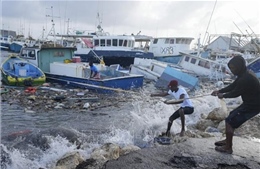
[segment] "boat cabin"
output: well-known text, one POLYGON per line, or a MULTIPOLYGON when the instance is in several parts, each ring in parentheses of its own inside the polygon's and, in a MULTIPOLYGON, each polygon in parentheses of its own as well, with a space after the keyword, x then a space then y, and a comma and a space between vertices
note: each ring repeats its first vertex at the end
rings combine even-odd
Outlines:
POLYGON ((179 65, 183 68, 187 70, 192 71, 199 76, 206 76, 210 78, 211 79, 223 80, 227 75, 228 72, 229 74, 226 64, 222 64, 216 61, 211 60, 200 57, 195 56, 188 54, 181 53, 183 56, 179 63, 179 65))
POLYGON ((130 50, 134 48, 135 40, 133 36, 127 36, 121 35, 123 36, 94 36, 93 39, 93 45, 95 50, 130 50))
POLYGON ((162 37, 160 38, 155 38, 151 40, 150 45, 149 52, 155 53, 154 54, 154 56, 157 57, 173 56, 177 56, 180 55, 179 52, 185 52, 190 51, 190 45, 192 41, 194 38, 176 37, 162 37))
POLYGON ((34 47, 25 47, 21 49, 20 54, 19 54, 21 58, 25 59, 37 66, 44 72, 50 72, 50 64, 56 62, 63 62, 66 60, 72 60, 72 59, 74 55, 74 50, 75 52, 76 48, 69 47, 63 48, 65 47, 46 47, 42 48, 34 47))

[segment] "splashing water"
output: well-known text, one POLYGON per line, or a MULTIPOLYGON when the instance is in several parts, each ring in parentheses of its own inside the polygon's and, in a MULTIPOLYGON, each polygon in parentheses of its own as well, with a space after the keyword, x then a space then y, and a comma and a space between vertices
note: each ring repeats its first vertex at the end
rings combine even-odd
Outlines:
MULTIPOLYGON (((82 144, 78 150, 76 143, 72 143, 66 138, 60 136, 54 137, 48 136, 49 149, 44 151, 29 144, 30 151, 26 151, 23 149, 9 147, 2 143, 1 145, 8 154, 12 162, 11 164, 5 163, 7 169, 19 169, 24 168, 33 169, 42 167, 48 169, 54 167, 57 161, 64 155, 70 152, 79 152, 85 159, 90 157, 92 151, 106 143, 112 143, 117 144, 121 147, 134 144, 140 147, 148 147, 150 142, 153 141, 154 137, 166 131, 166 129, 169 117, 179 108, 179 105, 167 105, 162 102, 167 98, 162 98, 158 97, 150 98, 148 90, 142 90, 139 95, 134 95, 129 101, 125 102, 119 110, 111 109, 105 109, 100 111, 108 113, 108 116, 92 116, 89 114, 77 114, 78 117, 75 120, 75 114, 62 112, 62 116, 52 114, 51 118, 45 117, 43 125, 47 123, 49 128, 57 128, 57 122, 64 120, 59 118, 63 116, 66 121, 60 124, 73 129, 78 136, 80 135, 82 144), (47 119, 56 120, 56 122, 48 123, 47 119), (73 127, 68 125, 73 123, 73 127), (78 123, 79 128, 76 128, 78 123)), ((185 116, 186 126, 194 124, 200 120, 202 116, 206 116, 215 108, 220 107, 219 99, 212 96, 199 97, 201 98, 192 99, 195 109, 193 114, 185 116)), ((181 128, 180 119, 176 119, 172 124, 171 133, 179 133, 181 128)), ((24 112, 12 112, 17 117, 8 119, 8 123, 16 123, 11 119, 17 119, 24 112)), ((37 116, 37 120, 41 120, 41 114, 35 114, 32 116, 37 116)), ((39 131, 41 126, 37 125, 39 131)), ((31 115, 28 115, 23 118, 27 118, 31 115)), ((2 121, 3 125, 5 125, 5 121, 2 121)))

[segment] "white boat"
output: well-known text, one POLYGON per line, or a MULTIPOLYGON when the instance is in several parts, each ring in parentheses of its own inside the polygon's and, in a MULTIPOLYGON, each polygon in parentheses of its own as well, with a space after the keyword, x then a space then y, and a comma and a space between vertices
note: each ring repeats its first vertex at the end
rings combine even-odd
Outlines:
POLYGON ((134 49, 135 40, 134 36, 128 35, 105 35, 101 36, 93 36, 92 40, 86 38, 82 39, 85 44, 85 46, 81 44, 76 46, 78 50, 74 52, 76 56, 80 56, 83 61, 90 61, 88 60, 97 58, 97 56, 103 58, 104 62, 108 65, 115 64, 119 64, 123 67, 127 67, 134 63, 134 58, 150 58, 150 59, 154 57, 153 53, 146 51, 138 50, 134 49))
POLYGON ((177 64, 179 61, 181 57, 180 52, 190 53, 192 51, 190 47, 191 43, 194 38, 188 37, 160 37, 156 38, 153 38, 150 43, 149 52, 152 52, 154 55, 154 59, 165 62, 177 64))
POLYGON ((169 82, 173 79, 174 79, 178 80, 180 85, 187 88, 192 89, 196 88, 199 80, 193 72, 183 69, 177 65, 159 61, 152 59, 147 59, 135 58, 134 64, 132 66, 131 64, 130 73, 133 74, 143 75, 145 79, 153 80, 157 82, 156 83, 155 86, 161 88, 165 88, 169 82))
POLYGON ((12 43, 13 39, 13 37, 11 36, 5 37, 1 36, 0 39, 0 43, 1 49, 9 50, 10 44, 12 43))
POLYGON ((80 56, 82 61, 87 62, 92 59, 95 62, 100 62, 101 57, 103 59, 106 65, 119 64, 123 67, 127 67, 134 63, 134 58, 152 58, 154 57, 153 53, 148 51, 137 49, 135 47, 135 35, 111 35, 107 32, 104 31, 100 24, 99 26, 98 24, 96 32, 86 34, 66 35, 56 35, 57 37, 68 38, 74 38, 74 43, 65 40, 61 43, 65 46, 76 47, 75 56, 80 56))
POLYGON ((102 64, 95 64, 98 68, 100 72, 101 77, 100 79, 90 78, 90 67, 87 67, 88 63, 84 62, 81 62, 80 57, 74 57, 74 52, 77 48, 67 47, 62 47, 46 45, 47 46, 42 45, 41 48, 37 47, 23 47, 19 55, 22 58, 37 66, 45 73, 47 81, 63 84, 70 86, 82 88, 86 88, 100 92, 106 92, 128 90, 136 88, 139 88, 143 86, 143 76, 139 75, 131 75, 128 73, 124 73, 113 68, 102 64))
POLYGON ((208 78, 211 80, 222 80, 222 82, 225 78, 229 78, 231 73, 227 66, 227 64, 213 60, 189 54, 180 52, 183 56, 180 61, 178 65, 182 67, 182 68, 193 72, 199 76, 208 78))

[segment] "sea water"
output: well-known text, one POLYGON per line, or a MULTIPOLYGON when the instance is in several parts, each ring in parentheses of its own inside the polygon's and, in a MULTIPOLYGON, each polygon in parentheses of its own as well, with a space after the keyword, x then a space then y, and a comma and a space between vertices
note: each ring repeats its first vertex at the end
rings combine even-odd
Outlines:
MULTIPOLYGON (((7 152, 12 162, 6 162, 2 167, 9 169, 19 169, 23 168, 32 169, 36 169, 41 167, 46 169, 54 167, 57 161, 64 155, 70 152, 78 151, 85 159, 90 157, 92 151, 106 143, 114 143, 122 147, 129 145, 135 145, 144 148, 152 146, 153 139, 166 130, 168 120, 172 113, 179 108, 179 105, 167 105, 162 102, 168 98, 156 97, 150 97, 150 94, 157 91, 151 83, 149 87, 146 86, 136 94, 132 95, 125 95, 130 98, 116 107, 109 107, 89 112, 77 112, 61 110, 55 113, 46 112, 42 113, 35 112, 33 113, 26 113, 23 108, 18 105, 11 105, 7 103, 1 103, 1 149, 7 152), (42 139, 42 135, 48 138, 48 148, 43 150, 38 143, 34 144, 33 137, 37 136, 38 141, 42 139), (69 141, 75 136, 83 144, 77 150, 77 143, 69 141)), ((212 96, 204 96, 192 100, 195 107, 195 111, 192 115, 186 116, 186 126, 197 123, 201 118, 202 114, 206 115, 215 108, 220 106, 219 99, 212 96)), ((179 133, 181 128, 179 118, 173 122, 171 133, 179 133)), ((200 95, 204 93, 198 91, 195 95, 200 95)))

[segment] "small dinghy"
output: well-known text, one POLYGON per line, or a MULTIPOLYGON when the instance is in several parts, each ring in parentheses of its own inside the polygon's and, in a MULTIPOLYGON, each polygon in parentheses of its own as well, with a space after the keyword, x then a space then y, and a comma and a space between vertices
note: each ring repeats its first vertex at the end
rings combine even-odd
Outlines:
POLYGON ((46 77, 44 73, 38 67, 19 57, 20 56, 11 55, 2 63, 1 68, 2 78, 2 82, 7 85, 14 86, 31 86, 40 85, 46 82, 46 77))

